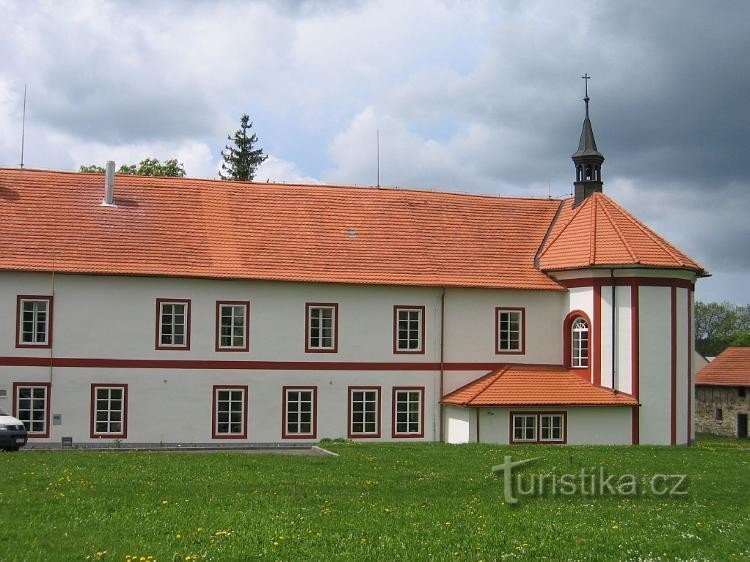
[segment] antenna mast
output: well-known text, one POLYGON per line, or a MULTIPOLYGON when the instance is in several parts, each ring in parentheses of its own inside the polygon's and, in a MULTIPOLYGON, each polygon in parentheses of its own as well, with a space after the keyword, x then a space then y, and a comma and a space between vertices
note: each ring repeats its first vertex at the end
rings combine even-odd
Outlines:
POLYGON ((26 104, 27 90, 27 86, 25 83, 24 88, 23 108, 22 121, 22 135, 21 150, 20 167, 23 168, 24 164, 24 157, 25 135, 25 126, 26 104))
POLYGON ((376 133, 377 155, 377 187, 380 187, 380 154, 379 133, 379 129, 377 129, 376 133))

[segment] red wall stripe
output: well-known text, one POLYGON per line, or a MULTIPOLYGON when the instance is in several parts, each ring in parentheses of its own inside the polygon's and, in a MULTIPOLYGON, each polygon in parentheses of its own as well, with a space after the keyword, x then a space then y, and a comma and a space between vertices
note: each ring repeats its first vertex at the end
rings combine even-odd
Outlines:
POLYGON ((672 445, 676 445, 676 418, 677 396, 677 390, 676 386, 677 382, 677 311, 676 306, 677 288, 672 286, 671 291, 671 365, 670 388, 671 386, 670 406, 671 428, 670 441, 672 445))
POLYGON ((601 386, 601 364, 602 360, 601 353, 601 337, 602 333, 601 310, 601 285, 594 285, 593 300, 593 313, 594 317, 593 322, 593 334, 594 336, 592 348, 593 368, 593 384, 597 386, 601 386))
MULTIPOLYGON (((631 376, 632 394, 639 401, 639 300, 639 286, 633 284, 631 287, 631 376)), ((632 444, 636 445, 639 444, 639 430, 640 406, 634 406, 632 413, 632 444)))

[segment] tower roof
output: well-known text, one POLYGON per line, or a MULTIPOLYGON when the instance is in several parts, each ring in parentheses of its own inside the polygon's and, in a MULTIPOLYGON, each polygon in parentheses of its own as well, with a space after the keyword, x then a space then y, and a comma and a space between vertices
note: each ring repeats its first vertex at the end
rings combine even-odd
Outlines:
POLYGON ((583 122, 578 149, 572 156, 575 159, 582 157, 587 157, 594 156, 604 160, 603 155, 598 151, 591 122, 589 115, 589 99, 588 94, 584 99, 586 106, 586 114, 583 122))
POLYGON ((550 271, 591 267, 630 266, 682 269, 693 271, 702 276, 708 275, 704 267, 690 258, 642 223, 608 197, 600 193, 594 193, 576 208, 573 198, 565 201, 548 237, 548 242, 539 256, 539 265, 542 271, 550 271))

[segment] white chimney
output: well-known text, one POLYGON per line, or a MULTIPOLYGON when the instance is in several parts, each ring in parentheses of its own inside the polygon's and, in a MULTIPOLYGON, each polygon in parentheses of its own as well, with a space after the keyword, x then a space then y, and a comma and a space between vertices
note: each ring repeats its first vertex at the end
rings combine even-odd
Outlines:
POLYGON ((106 162, 105 177, 105 193, 102 205, 109 206, 114 206, 114 194, 115 172, 115 162, 110 160, 106 162))

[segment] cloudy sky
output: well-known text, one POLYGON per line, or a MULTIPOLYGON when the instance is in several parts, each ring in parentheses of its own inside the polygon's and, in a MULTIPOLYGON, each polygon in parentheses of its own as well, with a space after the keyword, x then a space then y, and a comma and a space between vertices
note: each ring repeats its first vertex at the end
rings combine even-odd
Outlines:
POLYGON ((178 157, 192 177, 216 177, 227 133, 237 128, 242 112, 250 113, 261 146, 269 156, 255 179, 373 185, 376 181, 376 130, 381 132, 381 184, 493 194, 556 197, 570 193, 573 172, 570 156, 576 148, 583 114, 581 73, 590 73, 591 114, 599 148, 605 155, 605 192, 703 264, 714 274, 698 284, 698 299, 750 303, 750 32, 750 2, 658 1, 579 2, 394 0, 372 1, 62 1, 0 1, 0 166, 19 165, 23 88, 28 85, 25 161, 27 167, 75 170, 82 164, 178 157))

